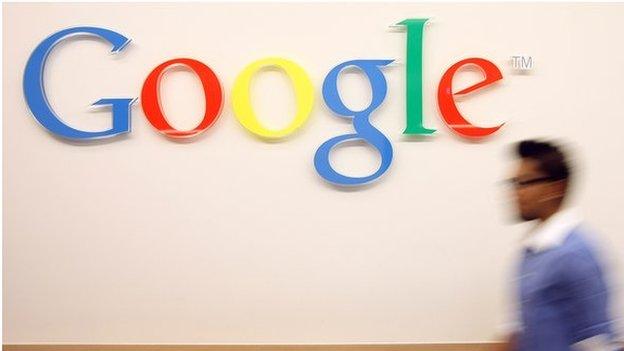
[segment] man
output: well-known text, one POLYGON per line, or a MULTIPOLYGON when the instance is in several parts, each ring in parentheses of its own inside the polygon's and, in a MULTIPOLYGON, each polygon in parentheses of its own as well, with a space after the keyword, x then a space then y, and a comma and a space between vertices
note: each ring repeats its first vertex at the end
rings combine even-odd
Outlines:
POLYGON ((571 172, 566 157, 560 148, 549 142, 528 140, 518 143, 517 150, 519 161, 515 176, 511 181, 520 218, 525 221, 536 221, 536 226, 526 237, 523 243, 524 251, 517 274, 518 322, 510 336, 505 349, 516 351, 562 351, 577 350, 608 351, 617 350, 608 309, 608 289, 605 283, 604 272, 593 244, 591 234, 581 226, 581 220, 573 210, 564 207, 570 185, 571 172))

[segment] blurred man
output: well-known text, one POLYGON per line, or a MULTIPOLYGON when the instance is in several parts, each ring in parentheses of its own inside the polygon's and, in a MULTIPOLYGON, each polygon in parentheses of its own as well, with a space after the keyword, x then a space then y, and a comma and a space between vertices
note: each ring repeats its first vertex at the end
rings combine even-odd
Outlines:
POLYGON ((556 145, 546 142, 527 140, 518 144, 517 149, 519 160, 512 183, 519 216, 523 221, 535 221, 536 225, 523 242, 524 251, 517 274, 518 323, 504 348, 515 351, 562 351, 577 350, 610 351, 617 350, 608 309, 609 292, 605 283, 603 270, 589 232, 581 226, 581 220, 575 211, 563 206, 569 192, 571 171, 565 155, 556 145))

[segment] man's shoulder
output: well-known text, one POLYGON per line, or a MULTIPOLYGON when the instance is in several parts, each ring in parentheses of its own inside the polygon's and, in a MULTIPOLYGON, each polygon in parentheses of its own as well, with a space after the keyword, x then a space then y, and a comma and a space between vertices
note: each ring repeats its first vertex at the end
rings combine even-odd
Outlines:
POLYGON ((589 231, 582 227, 578 227, 571 232, 561 246, 554 250, 553 259, 559 268, 567 270, 588 270, 592 271, 599 269, 600 265, 597 252, 597 246, 595 240, 595 236, 589 231))
POLYGON ((570 232, 559 248, 560 254, 565 255, 572 255, 593 256, 595 255, 597 246, 595 234, 584 226, 579 226, 570 231, 570 232))

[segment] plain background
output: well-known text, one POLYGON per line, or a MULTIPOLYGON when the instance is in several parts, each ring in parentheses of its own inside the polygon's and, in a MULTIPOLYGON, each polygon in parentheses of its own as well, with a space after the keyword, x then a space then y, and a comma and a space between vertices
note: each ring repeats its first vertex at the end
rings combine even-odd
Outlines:
MULTIPOLYGON (((281 343, 462 342, 492 340, 506 313, 519 238, 530 226, 515 223, 508 189, 501 183, 513 172, 512 144, 524 138, 551 137, 569 141, 578 169, 574 200, 605 247, 604 256, 616 276, 624 271, 622 156, 624 149, 622 108, 624 6, 619 4, 264 4, 3 4, 4 257, 4 343, 281 343), (52 136, 31 117, 21 89, 24 65, 35 46, 54 31, 78 25, 100 26, 118 31, 134 41, 123 53, 113 58, 106 43, 93 39, 65 41, 53 51, 47 63, 45 81, 51 104, 70 126, 98 131, 110 126, 110 113, 90 111, 88 105, 103 97, 139 97, 144 79, 156 65, 175 57, 191 57, 208 64, 218 75, 226 95, 222 115, 212 128, 190 142, 174 142, 154 131, 137 103, 132 110, 132 133, 124 137, 95 143, 71 143, 52 136), (356 58, 397 59, 397 64, 385 70, 389 95, 371 120, 393 143, 395 158, 386 176, 370 186, 348 192, 329 185, 314 172, 313 152, 327 139, 353 131, 351 125, 326 109, 319 91, 324 77, 334 65, 356 58), (270 144, 251 135, 236 121, 231 108, 232 82, 245 65, 269 55, 292 59, 306 69, 316 88, 316 103, 307 125, 284 141, 270 144), (506 122, 494 137, 475 144, 457 137, 442 123, 435 99, 438 80, 450 65, 467 57, 483 57, 495 63, 504 74, 503 82, 461 100, 460 109, 474 123, 486 126, 506 122), (401 135, 405 125, 405 34, 388 28, 405 18, 434 17, 424 33, 424 124, 438 130, 434 136, 410 139, 401 135), (532 55, 536 67, 526 75, 511 70, 511 55, 532 55)), ((202 90, 196 77, 187 70, 173 70, 162 81, 162 104, 174 127, 191 129, 203 114, 202 90)), ((257 75, 253 85, 254 107, 266 125, 278 128, 289 121, 295 108, 289 80, 276 70, 257 75)), ((373 149, 358 145, 334 152, 332 161, 339 170, 355 176, 374 172, 380 159, 373 149)), ((345 73, 339 83, 348 106, 366 107, 370 94, 367 81, 357 73, 345 73)), ((456 87, 467 86, 481 77, 469 70, 456 78, 456 87)))

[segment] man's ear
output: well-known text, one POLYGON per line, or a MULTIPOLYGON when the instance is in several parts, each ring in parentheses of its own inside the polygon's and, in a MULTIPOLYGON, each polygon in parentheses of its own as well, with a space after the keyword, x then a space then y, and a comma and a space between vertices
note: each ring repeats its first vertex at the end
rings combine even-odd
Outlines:
POLYGON ((567 180, 558 180, 549 183, 547 189, 548 189, 544 195, 540 200, 542 202, 548 201, 556 199, 563 200, 566 193, 567 187, 567 180))

